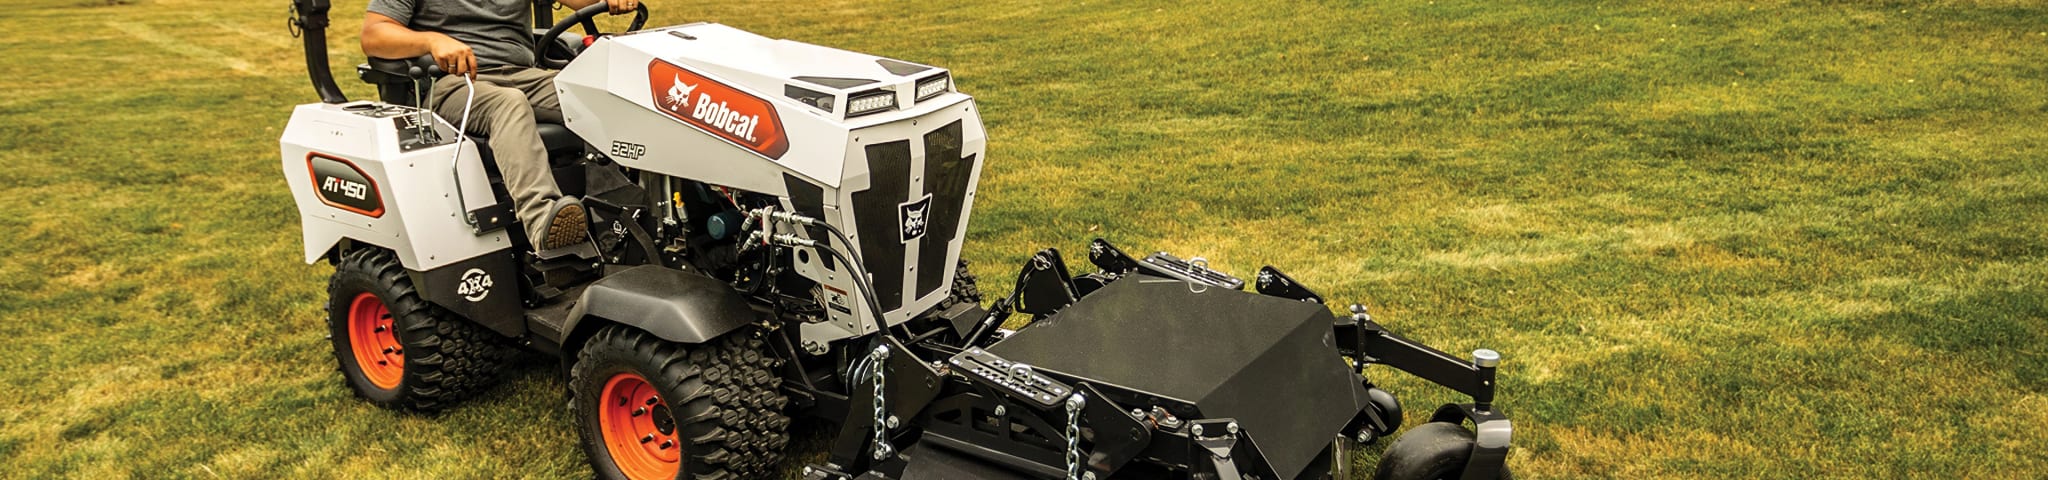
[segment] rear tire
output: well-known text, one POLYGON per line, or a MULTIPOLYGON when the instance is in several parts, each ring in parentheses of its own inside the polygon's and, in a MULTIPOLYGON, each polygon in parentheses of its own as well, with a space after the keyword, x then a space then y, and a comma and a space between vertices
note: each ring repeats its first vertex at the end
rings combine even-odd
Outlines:
POLYGON ((337 261, 329 284, 328 323, 333 352, 347 385, 359 396, 382 408, 426 413, 440 411, 491 385, 511 350, 500 336, 421 299, 399 261, 387 250, 365 248, 348 251, 337 261))
POLYGON ((571 406, 577 419, 586 456, 599 478, 640 480, 661 479, 721 479, 758 477, 779 465, 790 422, 783 409, 788 401, 779 390, 781 381, 775 370, 778 360, 767 354, 765 343, 745 329, 700 345, 684 345, 662 340, 639 330, 613 325, 596 332, 579 352, 570 377, 571 406))
MULTIPOLYGON (((1431 422, 1416 427, 1399 437, 1382 455, 1374 480, 1427 480, 1446 479, 1455 480, 1461 477, 1475 441, 1473 433, 1457 423, 1431 422)), ((1512 475, 1504 465, 1498 478, 1504 480, 1512 480, 1512 475)))

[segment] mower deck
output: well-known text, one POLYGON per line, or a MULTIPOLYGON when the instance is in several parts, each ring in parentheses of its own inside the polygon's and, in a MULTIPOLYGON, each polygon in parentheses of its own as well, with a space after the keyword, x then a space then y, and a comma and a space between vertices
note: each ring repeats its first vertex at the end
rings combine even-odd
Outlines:
POLYGON ((1124 404, 1179 405, 1167 410, 1181 418, 1233 418, 1249 433, 1274 470, 1291 479, 1304 469, 1367 402, 1364 386, 1331 343, 1332 315, 1320 305, 1161 278, 1137 277, 1114 282, 1053 315, 1033 323, 987 350, 1072 383, 1088 382, 1124 404))

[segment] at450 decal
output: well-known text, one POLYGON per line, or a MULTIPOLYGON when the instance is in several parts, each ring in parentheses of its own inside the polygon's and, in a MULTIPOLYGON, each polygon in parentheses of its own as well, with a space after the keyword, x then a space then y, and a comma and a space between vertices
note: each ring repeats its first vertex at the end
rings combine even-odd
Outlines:
POLYGON ((323 204, 373 218, 380 217, 385 212, 378 186, 375 181, 353 163, 340 158, 318 153, 308 153, 307 162, 316 194, 323 204))
POLYGON ((652 97, 658 110, 685 123, 771 159, 779 159, 789 148, 788 140, 774 108, 768 101, 715 81, 676 65, 657 59, 649 63, 649 76, 652 97))

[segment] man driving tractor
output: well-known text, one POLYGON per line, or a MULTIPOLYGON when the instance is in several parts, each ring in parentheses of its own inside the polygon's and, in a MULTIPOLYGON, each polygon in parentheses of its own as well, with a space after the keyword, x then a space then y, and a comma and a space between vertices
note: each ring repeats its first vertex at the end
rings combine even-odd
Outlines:
MULTIPOLYGON (((535 249, 542 252, 572 246, 587 239, 585 212, 579 200, 562 194, 549 169, 545 148, 537 132, 536 122, 562 123, 563 119, 553 82, 556 71, 537 68, 530 30, 531 0, 371 0, 361 34, 362 50, 371 57, 403 59, 429 55, 446 75, 434 82, 426 107, 450 120, 461 118, 467 93, 460 75, 473 78, 476 91, 470 116, 479 120, 468 125, 468 134, 487 136, 517 213, 535 249)), ((614 15, 638 9, 639 0, 560 0, 561 4, 580 9, 603 1, 614 15)))

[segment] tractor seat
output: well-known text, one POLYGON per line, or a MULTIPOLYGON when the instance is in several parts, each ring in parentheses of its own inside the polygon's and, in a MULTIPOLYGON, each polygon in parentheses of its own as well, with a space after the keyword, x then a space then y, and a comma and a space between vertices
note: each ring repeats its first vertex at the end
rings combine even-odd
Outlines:
POLYGON ((537 124, 537 130, 546 151, 550 153, 550 157, 558 157, 565 152, 573 153, 579 150, 583 145, 583 141, 572 131, 562 124, 542 122, 537 124))
MULTIPOLYGON (((560 168, 572 165, 581 157, 583 141, 570 130, 561 124, 541 122, 536 125, 538 134, 540 136, 551 167, 560 168)), ((469 139, 475 143, 487 164, 495 164, 495 154, 489 148, 490 137, 482 135, 470 135, 469 139)))

